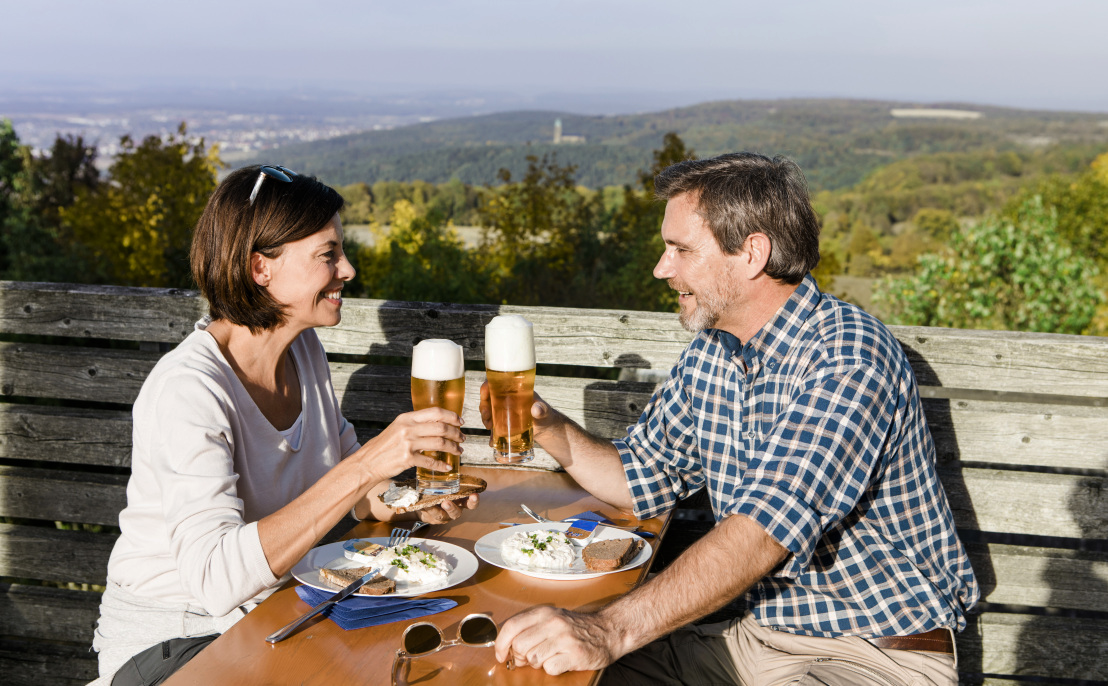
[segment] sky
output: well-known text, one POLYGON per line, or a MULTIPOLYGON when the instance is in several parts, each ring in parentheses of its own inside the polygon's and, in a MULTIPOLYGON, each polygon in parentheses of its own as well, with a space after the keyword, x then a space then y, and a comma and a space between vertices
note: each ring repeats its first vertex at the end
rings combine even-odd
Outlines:
POLYGON ((191 0, 177 4, 145 0, 0 0, 0 90, 67 89, 147 89, 152 92, 197 86, 226 91, 250 87, 282 91, 328 88, 385 93, 500 92, 531 96, 544 94, 649 95, 654 101, 681 104, 712 99, 811 97, 873 98, 923 103, 957 102, 1047 109, 1108 111, 1108 0, 852 0, 848 2, 712 0, 329 0, 313 4, 298 0, 191 0))

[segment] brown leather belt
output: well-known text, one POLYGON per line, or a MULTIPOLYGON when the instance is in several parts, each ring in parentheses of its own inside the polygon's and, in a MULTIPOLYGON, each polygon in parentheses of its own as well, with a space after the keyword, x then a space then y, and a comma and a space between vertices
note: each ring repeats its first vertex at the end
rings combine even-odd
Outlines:
POLYGON ((954 655, 954 645, 950 629, 941 628, 926 632, 905 636, 888 636, 865 639, 876 647, 883 649, 935 652, 954 655))

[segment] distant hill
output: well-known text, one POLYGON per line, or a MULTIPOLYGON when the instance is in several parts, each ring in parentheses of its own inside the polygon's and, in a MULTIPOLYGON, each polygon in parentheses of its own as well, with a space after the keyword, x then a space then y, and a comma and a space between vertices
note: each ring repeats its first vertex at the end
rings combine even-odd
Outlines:
POLYGON ((556 153, 559 163, 578 165, 577 181, 589 187, 635 183, 637 171, 650 166, 652 151, 659 146, 664 132, 675 131, 702 157, 739 150, 788 155, 802 166, 814 190, 840 188, 857 184, 871 171, 895 161, 922 153, 1021 150, 1057 146, 1084 149, 1108 145, 1108 114, 1035 111, 957 104, 926 105, 877 101, 785 100, 715 102, 646 114, 607 116, 585 116, 553 111, 520 111, 438 121, 387 130, 371 131, 271 150, 250 161, 277 162, 338 185, 381 180, 444 182, 454 177, 471 184, 496 184, 498 169, 507 167, 517 179, 526 166, 526 155, 556 153), (555 119, 561 119, 565 136, 583 136, 585 143, 552 145, 555 119))

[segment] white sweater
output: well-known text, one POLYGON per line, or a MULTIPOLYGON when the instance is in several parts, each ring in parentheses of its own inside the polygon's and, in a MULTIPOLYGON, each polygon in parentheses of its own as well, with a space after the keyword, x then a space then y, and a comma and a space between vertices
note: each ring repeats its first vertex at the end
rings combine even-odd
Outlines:
POLYGON ((107 578, 135 596, 149 598, 156 604, 186 604, 219 618, 240 606, 258 603, 278 586, 261 547, 256 522, 291 502, 358 446, 354 429, 343 417, 334 392, 324 351, 314 331, 304 331, 289 348, 301 383, 303 432, 296 451, 261 413, 201 322, 190 336, 160 360, 144 384, 133 408, 132 474, 127 487, 127 505, 120 515, 121 536, 112 551, 107 578))

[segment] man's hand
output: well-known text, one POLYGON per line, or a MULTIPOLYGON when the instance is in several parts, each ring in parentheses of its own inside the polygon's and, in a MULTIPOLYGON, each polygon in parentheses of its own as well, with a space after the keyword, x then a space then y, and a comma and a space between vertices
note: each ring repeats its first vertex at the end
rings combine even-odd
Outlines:
POLYGON ((566 610, 545 606, 531 609, 511 618, 503 625, 495 644, 495 657, 500 663, 510 658, 515 667, 527 665, 554 675, 569 671, 594 670, 605 668, 623 655, 619 645, 621 632, 604 626, 599 615, 574 613, 566 610))
MULTIPOLYGON (((553 409, 538 394, 534 393, 534 400, 530 411, 533 418, 537 441, 539 435, 543 430, 554 418, 553 409)), ((491 399, 488 381, 482 384, 479 393, 479 412, 485 428, 491 431, 493 429, 491 399)))

